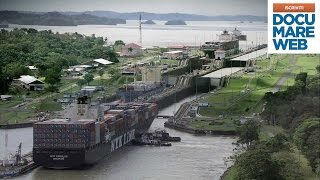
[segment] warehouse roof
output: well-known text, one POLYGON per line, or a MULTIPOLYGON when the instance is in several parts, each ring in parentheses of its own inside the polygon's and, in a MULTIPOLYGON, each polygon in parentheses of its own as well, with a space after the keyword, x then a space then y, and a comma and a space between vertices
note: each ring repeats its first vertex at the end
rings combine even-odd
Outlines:
POLYGON ((263 55, 267 54, 267 48, 263 48, 263 49, 258 50, 244 55, 231 59, 231 61, 248 61, 254 59, 263 55))
POLYGON ((33 76, 27 75, 22 75, 18 80, 26 84, 33 84, 31 83, 35 82, 43 84, 45 83, 39 80, 33 76))
POLYGON ((121 48, 126 48, 126 49, 130 48, 134 49, 138 49, 142 48, 142 47, 134 43, 130 43, 125 45, 121 48))
POLYGON ((7 100, 12 98, 14 96, 8 95, 0 95, 0 99, 3 100, 7 100))
POLYGON ((183 53, 183 51, 178 50, 176 51, 163 52, 166 54, 172 54, 183 53))
POLYGON ((203 76, 201 77, 212 78, 220 78, 226 76, 228 76, 237 72, 243 69, 242 67, 234 67, 232 68, 223 68, 216 71, 210 73, 203 76))
POLYGON ((100 58, 101 59, 96 59, 93 61, 104 65, 113 64, 113 62, 100 58))

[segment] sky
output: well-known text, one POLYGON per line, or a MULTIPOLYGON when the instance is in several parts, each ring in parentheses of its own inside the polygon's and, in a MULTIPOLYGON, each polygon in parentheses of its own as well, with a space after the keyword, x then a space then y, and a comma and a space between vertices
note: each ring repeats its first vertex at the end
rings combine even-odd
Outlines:
POLYGON ((141 12, 164 13, 186 13, 204 15, 252 15, 267 16, 267 0, 0 0, 0 10, 36 11, 40 12, 59 11, 88 11, 101 10, 121 12, 141 12))

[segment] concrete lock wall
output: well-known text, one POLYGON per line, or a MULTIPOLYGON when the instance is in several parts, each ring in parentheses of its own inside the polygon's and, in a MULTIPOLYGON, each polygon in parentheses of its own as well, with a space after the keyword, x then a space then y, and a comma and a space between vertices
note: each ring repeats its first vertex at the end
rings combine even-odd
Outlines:
POLYGON ((172 76, 168 75, 168 76, 163 77, 163 82, 164 80, 165 84, 170 85, 175 85, 178 77, 176 76, 172 76))
POLYGON ((218 86, 212 86, 212 84, 210 82, 210 78, 205 78, 201 77, 197 76, 199 77, 194 77, 192 81, 192 86, 195 92, 198 91, 196 92, 204 93, 208 92, 212 90, 216 87, 218 86))

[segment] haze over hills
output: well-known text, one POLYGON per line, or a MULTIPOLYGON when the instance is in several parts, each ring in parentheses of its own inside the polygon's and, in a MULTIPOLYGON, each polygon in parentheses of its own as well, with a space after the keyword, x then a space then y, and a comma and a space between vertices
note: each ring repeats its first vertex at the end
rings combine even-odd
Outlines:
POLYGON ((20 12, 16 11, 0 11, 0 22, 5 21, 9 22, 10 24, 31 25, 59 26, 65 26, 88 25, 108 25, 125 24, 127 20, 138 20, 141 13, 143 20, 152 20, 173 21, 177 20, 188 21, 266 21, 268 17, 262 16, 243 15, 235 16, 208 16, 191 14, 175 13, 169 13, 163 14, 142 12, 122 13, 115 12, 111 11, 96 11, 74 12, 36 12, 24 11, 20 12))
POLYGON ((192 14, 178 13, 158 13, 140 12, 136 12, 122 13, 111 11, 92 11, 78 12, 71 11, 67 12, 61 12, 61 13, 69 15, 75 15, 83 13, 101 17, 116 18, 124 19, 129 20, 138 20, 140 14, 142 15, 142 19, 147 20, 158 20, 167 21, 174 20, 195 21, 266 21, 268 17, 264 16, 244 15, 237 15, 231 16, 231 15, 209 16, 192 14))
POLYGON ((5 21, 9 22, 10 24, 31 25, 57 26, 65 26, 88 25, 108 25, 125 24, 126 22, 125 20, 117 18, 114 18, 100 17, 88 14, 81 13, 73 15, 68 15, 57 12, 39 13, 22 12, 12 11, 0 11, 0 22, 5 21))

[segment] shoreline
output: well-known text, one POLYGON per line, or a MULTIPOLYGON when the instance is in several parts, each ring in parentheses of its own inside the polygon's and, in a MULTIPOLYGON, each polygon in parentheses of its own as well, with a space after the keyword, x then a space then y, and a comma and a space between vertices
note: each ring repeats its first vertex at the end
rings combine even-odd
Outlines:
POLYGON ((0 124, 0 129, 16 129, 23 128, 32 127, 34 123, 35 122, 28 122, 26 123, 9 124, 0 124))
POLYGON ((232 136, 236 136, 236 131, 220 131, 206 130, 192 129, 194 128, 185 127, 175 124, 167 122, 164 125, 164 127, 166 127, 170 128, 184 132, 185 132, 197 135, 215 135, 232 136))

